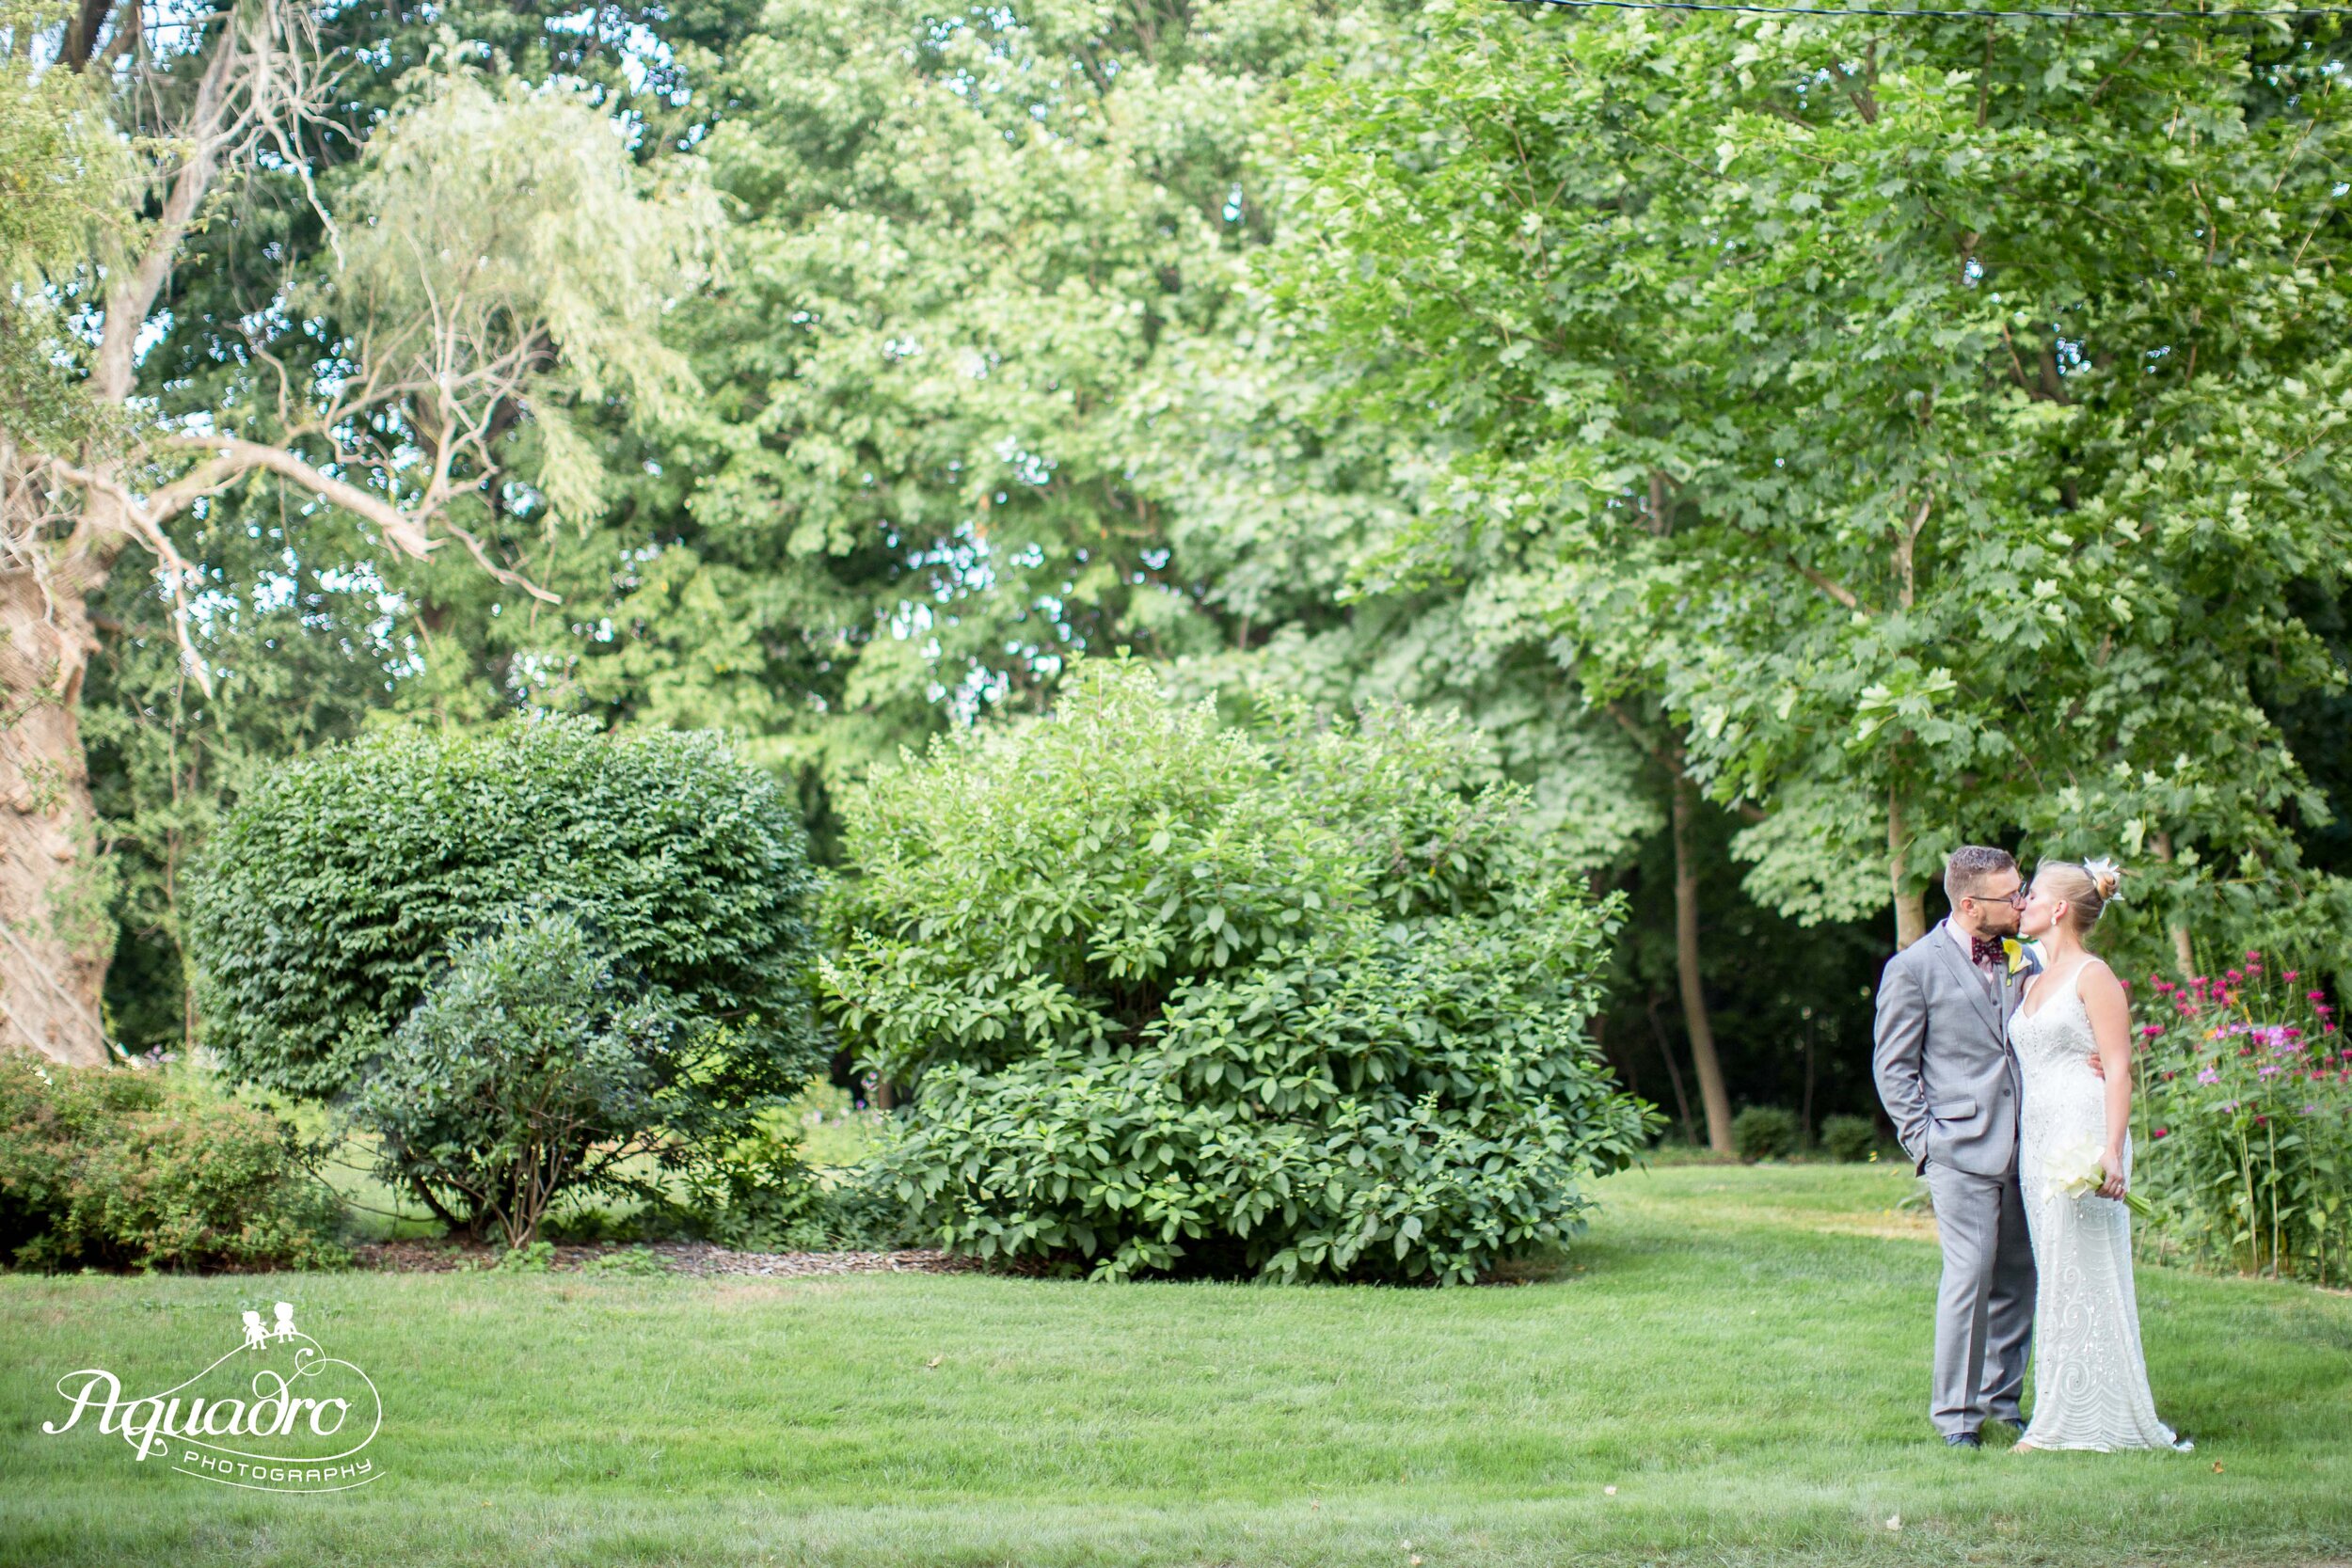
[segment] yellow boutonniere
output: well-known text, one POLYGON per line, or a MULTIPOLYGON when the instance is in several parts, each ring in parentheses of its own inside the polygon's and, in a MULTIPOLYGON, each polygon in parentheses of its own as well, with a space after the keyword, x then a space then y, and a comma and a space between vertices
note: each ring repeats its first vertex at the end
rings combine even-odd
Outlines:
POLYGON ((2008 974, 2014 975, 2026 967, 2026 954, 2023 944, 2015 938, 2003 938, 2001 945, 2007 958, 2008 974))

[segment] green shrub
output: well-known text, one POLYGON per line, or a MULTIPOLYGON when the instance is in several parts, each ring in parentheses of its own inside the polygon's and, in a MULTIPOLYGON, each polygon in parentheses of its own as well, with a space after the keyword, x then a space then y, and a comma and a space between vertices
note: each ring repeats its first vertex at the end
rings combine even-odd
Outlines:
POLYGON ((314 752, 272 773, 222 820, 192 879, 187 928, 210 1043, 236 1076, 299 1097, 328 1100, 345 1093, 419 1001, 454 942, 475 936, 508 909, 550 895, 590 922, 605 950, 694 1024, 724 1022, 729 1050, 707 1057, 712 1099, 742 1101, 793 1092, 826 1058, 806 991, 813 936, 803 916, 814 885, 795 809, 771 780, 707 735, 609 736, 582 720, 516 721, 472 736, 395 733, 314 752))
POLYGON ((1740 1159, 1748 1161, 1786 1157, 1796 1152, 1800 1143, 1800 1132, 1796 1117, 1787 1110, 1776 1107, 1751 1106, 1735 1115, 1732 1125, 1733 1147, 1740 1159))
POLYGON ((906 1246, 916 1239, 908 1203, 898 1188, 895 1177, 867 1168, 834 1174, 828 1181, 803 1233, 815 1235, 816 1241, 786 1239, 794 1245, 808 1250, 883 1250, 906 1246))
POLYGON ((675 1220, 683 1231, 731 1248, 758 1251, 880 1250, 905 1245, 911 1235, 911 1216, 893 1178, 880 1180, 863 1166, 819 1172, 805 1162, 799 1131, 783 1106, 762 1113, 755 1127, 690 1175, 685 1200, 674 1208, 675 1220))
POLYGON ((464 944, 366 1072, 353 1108, 357 1122, 377 1134, 377 1170, 382 1179, 419 1194, 450 1224, 478 1234, 496 1228, 511 1249, 530 1245, 550 1206, 563 1195, 660 1196, 659 1173, 685 1166, 702 1148, 739 1132, 758 1106, 718 1091, 726 1080, 707 1071, 710 1041, 683 1026, 670 999, 620 978, 578 916, 560 909, 510 911, 485 936, 464 944))
POLYGON ((339 1210, 331 1192, 304 1167, 294 1130, 273 1116, 210 1093, 176 1071, 64 1068, 18 1052, 0 1053, 0 1253, 19 1266, 55 1270, 87 1266, 166 1270, 329 1266, 349 1257, 332 1239, 339 1210))
POLYGON ((2155 1204, 2163 1243, 2205 1263, 2336 1285, 2352 1284, 2352 1058, 2334 1006, 2307 975, 2249 952, 2242 967, 2179 985, 2152 976, 2152 996, 2140 1002, 2143 1094, 2136 1108, 2133 1182, 2155 1204))
POLYGON ((968 1252, 1087 1259, 1105 1277, 1176 1268, 1297 1276, 1470 1279, 1502 1259, 1564 1242, 1581 1229, 1591 1178, 1626 1165, 1655 1125, 1654 1111, 1616 1091, 1586 1031, 1616 903, 1595 906, 1522 830, 1523 795, 1494 781, 1464 726, 1400 710, 1320 729, 1296 711, 1276 714, 1265 736, 1219 728, 1208 709, 1181 710, 1146 669, 1081 666, 1053 719, 937 743, 925 760, 879 774, 849 811, 849 847, 861 873, 841 903, 842 940, 825 985, 864 1065, 916 1089, 911 1110, 875 1162, 942 1244, 968 1252))
POLYGON ((1866 1162, 1878 1147, 1879 1137, 1876 1124, 1868 1117, 1836 1114, 1823 1119, 1820 1128, 1820 1142, 1823 1148, 1833 1159, 1848 1163, 1866 1162))

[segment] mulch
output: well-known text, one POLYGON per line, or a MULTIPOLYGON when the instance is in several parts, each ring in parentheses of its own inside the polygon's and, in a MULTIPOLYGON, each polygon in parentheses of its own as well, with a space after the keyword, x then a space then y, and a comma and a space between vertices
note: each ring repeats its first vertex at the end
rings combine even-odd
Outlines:
MULTIPOLYGON (((1044 1277, 1053 1272, 1050 1262, 1037 1258, 989 1260, 931 1249, 826 1252, 739 1252, 705 1243, 556 1244, 548 1261, 549 1273, 639 1273, 643 1265, 617 1269, 604 1259, 648 1253, 663 1273, 687 1276, 810 1277, 866 1274, 933 1274, 985 1273, 1025 1277, 1044 1277)), ((358 1269, 395 1273, 446 1273, 486 1269, 498 1259, 498 1250, 486 1244, 417 1239, 354 1244, 351 1249, 358 1269)), ((1476 1281, 1481 1288, 1507 1288, 1570 1279, 1585 1272, 1580 1263, 1564 1271, 1554 1259, 1502 1263, 1476 1281)))
MULTIPOLYGON (((669 1273, 692 1276, 734 1275, 792 1277, 886 1273, 954 1273, 981 1271, 987 1266, 977 1259, 931 1249, 854 1252, 743 1252, 698 1243, 658 1243, 640 1245, 609 1243, 555 1246, 548 1264, 550 1272, 582 1272, 616 1254, 648 1253, 669 1273)), ((398 1273, 441 1273, 483 1269, 498 1256, 491 1247, 439 1241, 410 1240, 363 1243, 352 1247, 358 1268, 398 1273)))

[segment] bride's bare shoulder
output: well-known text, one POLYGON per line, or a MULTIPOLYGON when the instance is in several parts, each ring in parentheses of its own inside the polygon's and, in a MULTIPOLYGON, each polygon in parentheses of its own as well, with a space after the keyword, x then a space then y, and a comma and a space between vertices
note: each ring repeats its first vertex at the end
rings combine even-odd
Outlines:
POLYGON ((2076 982, 2078 992, 2088 1001, 2107 1000, 2122 1001, 2125 995, 2125 990, 2120 978, 2105 960, 2095 956, 2085 957, 2080 965, 2076 982))

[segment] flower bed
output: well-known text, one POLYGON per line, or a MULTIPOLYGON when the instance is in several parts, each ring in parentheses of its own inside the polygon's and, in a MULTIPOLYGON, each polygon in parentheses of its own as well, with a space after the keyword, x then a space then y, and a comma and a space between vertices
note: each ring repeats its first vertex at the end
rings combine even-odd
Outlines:
POLYGON ((2153 977, 2157 1016, 2139 1025, 2147 1091, 2142 1100, 2143 1185, 2157 1208, 2160 1244, 2209 1263, 2322 1283, 2352 1282, 2352 1046, 2326 992, 2298 971, 2268 964, 2259 952, 2248 952, 2242 966, 2179 984, 2153 977))

